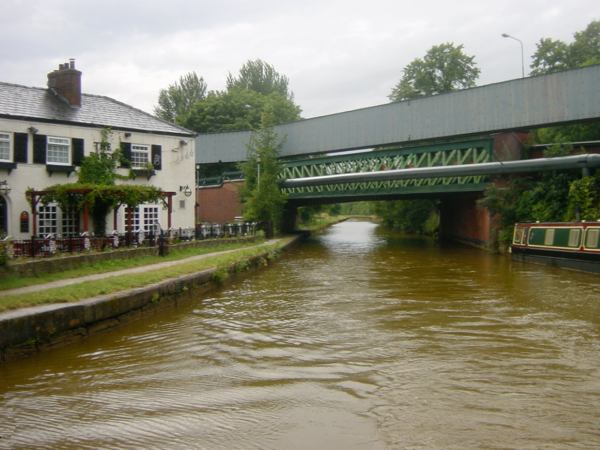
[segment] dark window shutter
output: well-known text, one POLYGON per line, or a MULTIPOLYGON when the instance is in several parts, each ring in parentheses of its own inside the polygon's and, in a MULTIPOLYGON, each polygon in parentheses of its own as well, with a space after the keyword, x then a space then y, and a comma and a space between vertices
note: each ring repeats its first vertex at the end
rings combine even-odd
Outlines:
POLYGON ((131 167, 131 143, 121 142, 121 150, 122 154, 121 163, 121 167, 123 167, 127 168, 131 167))
POLYGON ((155 170, 161 170, 162 168, 162 147, 159 145, 152 145, 151 147, 151 151, 152 157, 151 162, 155 170))
POLYGON ((13 137, 14 147, 14 157, 13 161, 16 163, 27 163, 28 137, 27 133, 14 133, 14 139, 13 137))
POLYGON ((81 166, 84 158, 84 139, 74 138, 72 140, 72 165, 81 166))
POLYGON ((47 140, 45 135, 39 135, 35 134, 34 137, 34 147, 33 162, 39 164, 46 164, 46 146, 47 140))

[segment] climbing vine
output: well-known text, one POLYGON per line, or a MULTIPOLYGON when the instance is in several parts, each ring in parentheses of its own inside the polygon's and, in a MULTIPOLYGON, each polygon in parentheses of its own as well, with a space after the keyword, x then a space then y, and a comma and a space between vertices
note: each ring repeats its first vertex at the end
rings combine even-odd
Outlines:
MULTIPOLYGON (((103 129, 101 133, 101 140, 98 150, 85 157, 79 170, 77 183, 59 184, 51 186, 45 189, 40 201, 45 204, 56 202, 62 210, 87 208, 91 212, 95 232, 100 235, 105 233, 105 222, 108 211, 121 205, 125 205, 134 208, 143 203, 156 202, 161 198, 161 190, 153 186, 129 185, 115 185, 116 179, 128 179, 115 172, 121 157, 119 149, 111 153, 109 141, 112 133, 110 129, 103 129)), ((27 193, 30 199, 33 189, 29 188, 27 193)))

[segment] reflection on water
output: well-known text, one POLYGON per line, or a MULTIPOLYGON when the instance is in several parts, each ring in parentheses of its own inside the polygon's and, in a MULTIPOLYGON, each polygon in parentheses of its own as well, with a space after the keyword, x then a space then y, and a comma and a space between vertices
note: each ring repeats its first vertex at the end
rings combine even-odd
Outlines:
POLYGON ((179 308, 164 312, 120 331, 97 336, 81 344, 0 367, 0 447, 83 448, 332 449, 425 448, 587 448, 600 447, 600 284, 597 276, 522 264, 467 248, 438 245, 429 241, 387 234, 369 222, 348 222, 339 224, 284 256, 275 266, 179 308))

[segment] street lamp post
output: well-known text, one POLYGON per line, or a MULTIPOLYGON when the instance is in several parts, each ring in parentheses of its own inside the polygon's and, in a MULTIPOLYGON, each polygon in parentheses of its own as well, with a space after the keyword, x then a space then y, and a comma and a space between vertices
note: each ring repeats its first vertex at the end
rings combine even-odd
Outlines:
POLYGON ((505 38, 507 38, 515 40, 519 42, 521 49, 522 77, 523 78, 525 77, 524 66, 524 53, 523 42, 519 39, 504 32, 501 36, 505 38))
POLYGON ((257 155, 257 187, 259 190, 260 182, 260 155, 257 155))

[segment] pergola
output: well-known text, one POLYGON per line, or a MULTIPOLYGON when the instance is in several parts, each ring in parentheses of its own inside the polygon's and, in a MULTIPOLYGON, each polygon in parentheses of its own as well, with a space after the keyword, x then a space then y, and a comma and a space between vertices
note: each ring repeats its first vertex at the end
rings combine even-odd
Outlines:
MULTIPOLYGON (((51 191, 43 191, 29 190, 26 195, 30 198, 33 222, 32 226, 32 230, 34 237, 37 233, 37 206, 43 197, 51 193, 51 191)), ((165 191, 161 191, 159 195, 163 204, 167 209, 168 213, 168 222, 167 226, 169 230, 172 225, 172 219, 173 203, 172 199, 176 192, 165 191)), ((84 232, 89 231, 89 211, 88 206, 84 204, 82 215, 84 232)), ((92 192, 92 189, 87 188, 73 188, 69 193, 82 195, 82 196, 92 192)), ((117 229, 117 212, 124 203, 119 203, 113 210, 113 228, 117 229)), ((131 214, 127 218, 127 228, 131 229, 131 214)), ((130 208, 132 206, 126 205, 130 208)))

